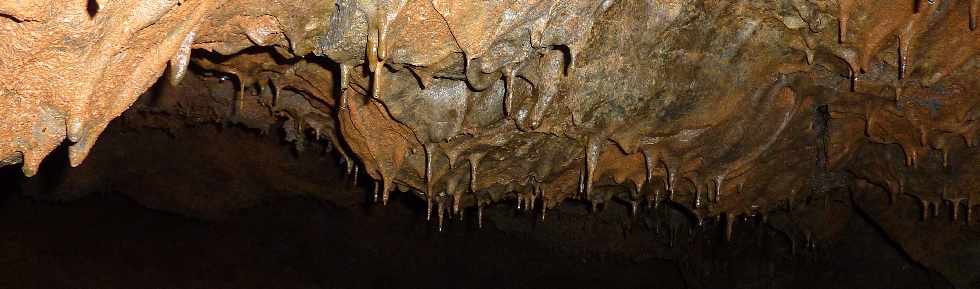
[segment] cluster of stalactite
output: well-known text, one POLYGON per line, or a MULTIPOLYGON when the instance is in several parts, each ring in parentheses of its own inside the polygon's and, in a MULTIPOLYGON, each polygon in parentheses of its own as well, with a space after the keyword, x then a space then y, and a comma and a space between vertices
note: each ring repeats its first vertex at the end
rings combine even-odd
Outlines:
MULTIPOLYGON (((904 162, 882 164, 908 180, 920 158, 934 150, 942 152, 944 167, 950 154, 975 155, 968 147, 975 140, 976 56, 980 44, 975 27, 976 1, 798 1, 774 3, 671 1, 540 1, 533 4, 412 1, 374 3, 340 2, 330 22, 348 24, 331 26, 316 52, 340 63, 339 129, 369 175, 380 182, 381 203, 396 186, 421 193, 441 222, 443 211, 460 214, 464 207, 477 207, 504 199, 515 199, 518 209, 537 209, 543 217, 548 209, 571 197, 601 205, 616 197, 635 207, 672 202, 687 210, 698 224, 706 216, 726 216, 728 231, 738 215, 755 215, 838 184, 820 177, 824 172, 846 168, 862 178, 860 162, 853 164, 855 150, 865 145, 898 144, 906 154, 904 162), (363 42, 344 42, 350 35, 364 32, 363 42)), ((950 183, 945 193, 909 190, 928 207, 949 202, 957 213, 963 205, 969 218, 976 190, 950 183)), ((934 175, 942 170, 924 168, 919 172, 926 187, 936 188, 934 175)), ((968 169, 948 171, 968 183, 977 175, 968 169)), ((902 191, 902 180, 874 178, 895 191, 902 191)), ((857 157, 886 162, 886 156, 857 157)))
POLYGON ((331 9, 327 1, 289 1, 268 5, 263 1, 225 1, 218 0, 88 1, 70 1, 28 0, 0 2, 0 58, 0 109, 3 119, 0 123, 0 165, 23 163, 24 175, 34 175, 42 159, 65 140, 70 142, 69 154, 72 166, 80 165, 105 127, 125 110, 165 72, 171 83, 180 83, 192 61, 191 51, 197 49, 232 55, 252 46, 270 46, 290 57, 308 54, 314 45, 312 40, 302 41, 325 30, 325 16, 331 9))
POLYGON ((858 1, 843 1, 839 16, 841 40, 845 48, 834 54, 847 62, 852 80, 851 92, 838 93, 830 102, 830 115, 833 125, 829 132, 832 143, 828 153, 834 155, 833 159, 853 159, 845 167, 858 178, 869 181, 887 190, 892 201, 904 197, 911 197, 922 204, 922 219, 938 216, 941 207, 948 207, 953 222, 971 222, 973 208, 980 199, 980 192, 975 184, 978 177, 976 141, 980 80, 977 54, 980 50, 980 33, 975 25, 980 1, 967 1, 866 2, 858 1))
POLYGON ((844 185, 829 172, 842 171, 887 189, 893 197, 913 196, 922 202, 924 219, 948 205, 955 220, 970 220, 978 197, 975 152, 980 38, 975 25, 980 1, 792 0, 775 1, 613 0, 458 1, 432 0, 356 1, 213 1, 209 0, 93 1, 63 4, 40 0, 0 3, 0 112, 0 163, 23 163, 25 174, 32 175, 43 157, 67 137, 72 165, 80 164, 101 131, 163 73, 176 86, 191 67, 219 77, 234 76, 238 95, 217 118, 230 118, 251 127, 263 127, 284 115, 290 139, 301 139, 309 132, 337 143, 351 173, 362 172, 378 182, 375 199, 386 204, 391 190, 412 191, 427 201, 427 216, 461 215, 470 207, 479 216, 483 205, 513 199, 520 210, 536 210, 542 216, 568 198, 600 205, 619 200, 635 209, 672 203, 698 222, 723 216, 729 237, 738 216, 755 215, 844 185))

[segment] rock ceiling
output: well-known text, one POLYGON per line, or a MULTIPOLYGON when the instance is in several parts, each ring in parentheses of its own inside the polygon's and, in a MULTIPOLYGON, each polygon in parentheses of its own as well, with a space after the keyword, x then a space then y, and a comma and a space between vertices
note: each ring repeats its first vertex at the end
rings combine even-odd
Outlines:
POLYGON ((181 83, 189 69, 235 78, 239 94, 216 115, 255 127, 285 117, 294 138, 322 137, 339 145, 351 171, 378 180, 377 200, 384 204, 392 190, 410 191, 427 200, 429 216, 438 220, 501 200, 516 199, 520 210, 533 210, 542 215, 568 198, 602 204, 617 200, 636 207, 669 204, 682 208, 698 223, 718 217, 731 230, 734 217, 754 215, 841 187, 876 187, 891 198, 913 198, 921 204, 923 220, 948 207, 955 221, 970 222, 980 198, 980 155, 974 147, 980 110, 980 31, 976 30, 980 1, 804 0, 758 1, 634 0, 527 0, 515 1, 383 0, 296 1, 138 0, 83 1, 19 0, 0 4, 0 165, 23 163, 23 172, 30 177, 45 156, 67 138, 72 166, 80 164, 107 125, 162 77, 183 90, 200 89, 200 84, 181 83))

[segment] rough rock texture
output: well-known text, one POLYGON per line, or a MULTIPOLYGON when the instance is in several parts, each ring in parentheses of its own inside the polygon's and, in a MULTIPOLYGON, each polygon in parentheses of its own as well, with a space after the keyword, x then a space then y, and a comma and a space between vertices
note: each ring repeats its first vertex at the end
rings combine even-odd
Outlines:
MULTIPOLYGON (((283 115, 291 139, 325 136, 339 147, 353 172, 360 171, 381 183, 375 198, 384 204, 392 190, 413 191, 426 200, 428 214, 440 220, 492 202, 515 199, 518 209, 545 213, 569 198, 602 205, 616 199, 637 207, 668 205, 684 210, 694 223, 721 222, 730 237, 740 216, 764 215, 775 208, 849 187, 853 199, 917 260, 933 265, 937 247, 903 225, 912 221, 880 206, 912 200, 921 204, 920 219, 935 219, 943 209, 956 224, 940 235, 957 239, 959 226, 977 221, 973 210, 979 201, 976 138, 980 81, 980 34, 975 27, 980 1, 846 0, 720 1, 673 0, 383 1, 255 1, 162 0, 151 1, 75 1, 64 5, 46 1, 17 1, 0 4, 0 159, 3 165, 23 162, 24 173, 31 176, 44 156, 66 138, 71 142, 71 164, 80 163, 105 125, 122 112, 168 68, 171 86, 179 83, 189 66, 222 79, 234 75, 240 96, 226 104, 188 97, 174 105, 213 119, 227 119, 260 129, 283 115), (875 197, 881 189, 888 198, 875 197)), ((966 284, 978 277, 959 271, 955 282, 966 284)), ((812 220, 814 229, 832 231, 831 225, 812 220)))
POLYGON ((33 175, 42 159, 66 138, 73 142, 70 159, 75 166, 82 161, 108 122, 119 115, 147 88, 151 86, 166 67, 169 59, 173 58, 175 63, 186 63, 189 51, 186 46, 190 43, 205 14, 214 9, 214 1, 195 1, 159 0, 155 1, 115 1, 98 4, 94 1, 72 1, 64 4, 59 1, 6 1, 0 8, 0 14, 5 15, 0 21, 0 58, 0 90, 4 120, 0 125, 4 141, 0 145, 0 162, 7 164, 23 162, 25 175, 33 175))
MULTIPOLYGON (((519 207, 546 209, 569 197, 601 203, 615 197, 635 203, 671 201, 687 208, 699 223, 704 216, 752 214, 840 184, 827 172, 843 168, 856 172, 860 165, 847 166, 859 147, 895 143, 905 151, 905 159, 884 164, 898 170, 925 168, 923 156, 937 150, 946 155, 966 155, 976 135, 972 115, 976 101, 978 34, 970 25, 976 1, 891 1, 873 2, 787 1, 777 3, 673 1, 547 1, 493 4, 419 1, 402 3, 340 3, 331 23, 353 23, 330 26, 318 52, 342 64, 340 105, 337 117, 342 136, 373 178, 383 180, 383 195, 397 183, 421 191, 439 212, 507 198, 517 198, 519 207), (367 57, 358 45, 341 45, 347 37, 366 31, 367 57), (616 195, 593 187, 622 184, 629 189, 616 195)), ((957 193, 964 204, 973 191, 961 185, 957 193)), ((963 169, 949 172, 970 179, 977 174, 963 169)), ((926 177, 940 171, 923 171, 926 177)))

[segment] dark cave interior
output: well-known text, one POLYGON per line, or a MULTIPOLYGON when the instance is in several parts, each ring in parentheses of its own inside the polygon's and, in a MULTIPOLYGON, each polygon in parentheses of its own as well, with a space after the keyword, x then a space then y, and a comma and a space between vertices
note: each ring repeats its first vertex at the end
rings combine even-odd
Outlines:
MULTIPOLYGON (((829 198, 807 200, 795 208, 838 228, 834 236, 795 240, 780 223, 790 209, 773 211, 765 218, 742 218, 733 240, 725 242, 719 220, 710 220, 698 227, 680 210, 666 205, 631 213, 628 204, 614 203, 592 208, 585 202, 567 201, 546 216, 515 210, 513 202, 488 206, 480 229, 473 208, 438 231, 435 222, 425 220, 425 202, 406 192, 394 193, 390 204, 384 207, 369 200, 374 181, 346 176, 329 142, 308 140, 302 153, 284 139, 279 128, 265 134, 235 125, 193 123, 174 115, 165 120, 179 124, 165 129, 142 126, 135 110, 112 123, 82 167, 69 168, 63 146, 48 158, 37 176, 25 179, 16 165, 0 168, 5 189, 0 204, 0 288, 582 288, 953 288, 943 276, 909 258, 851 203, 847 191, 831 193, 829 198)), ((909 214, 918 212, 910 201, 909 214)))

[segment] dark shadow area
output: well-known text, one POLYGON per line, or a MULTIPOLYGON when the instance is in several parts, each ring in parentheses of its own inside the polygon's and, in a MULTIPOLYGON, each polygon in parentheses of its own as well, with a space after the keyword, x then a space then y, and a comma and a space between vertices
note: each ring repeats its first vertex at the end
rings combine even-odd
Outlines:
POLYGON ((20 193, 21 191, 20 184, 24 178, 20 165, 8 166, 0 167, 0 183, 3 187, 0 190, 0 205, 2 205, 8 201, 12 197, 20 193))
POLYGON ((789 235, 757 220, 739 220, 734 242, 723 242, 719 224, 711 218, 698 228, 688 215, 668 206, 642 209, 636 217, 622 204, 610 203, 593 212, 589 203, 569 202, 545 216, 514 210, 514 203, 502 202, 484 208, 483 228, 477 228, 475 209, 467 210, 464 219, 448 219, 443 232, 437 232, 435 222, 425 222, 425 202, 411 193, 394 192, 387 207, 370 203, 373 181, 361 174, 357 187, 324 143, 309 144, 303 153, 297 153, 276 134, 262 135, 246 129, 216 125, 188 126, 178 130, 145 129, 128 125, 124 116, 110 126, 83 165, 68 169, 65 148, 59 148, 44 162, 38 175, 25 180, 16 166, 0 168, 0 177, 10 190, 0 191, 0 288, 950 288, 940 276, 910 262, 861 216, 826 221, 846 223, 838 240, 810 248, 793 250, 789 235))
POLYGON ((86 9, 87 12, 90 17, 95 17, 95 16, 98 12, 100 8, 100 6, 97 0, 87 0, 86 9))

